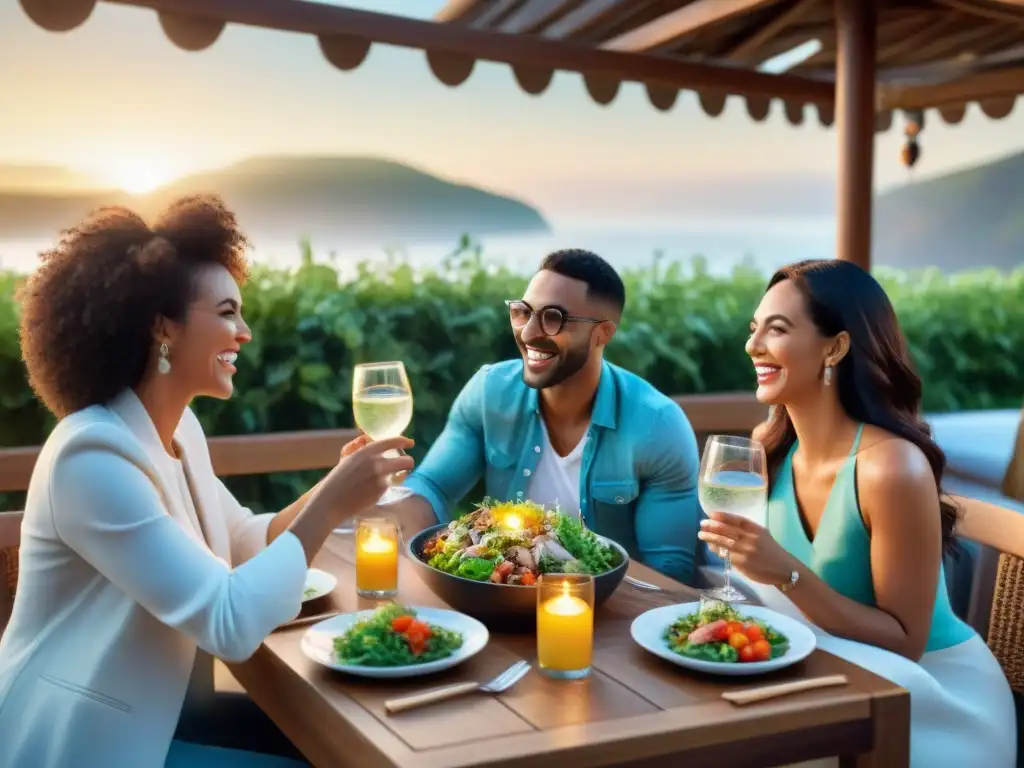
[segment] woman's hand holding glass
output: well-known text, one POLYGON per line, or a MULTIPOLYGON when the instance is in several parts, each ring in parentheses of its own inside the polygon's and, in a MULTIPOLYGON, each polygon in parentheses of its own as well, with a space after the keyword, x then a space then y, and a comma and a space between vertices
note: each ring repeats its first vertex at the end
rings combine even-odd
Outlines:
POLYGON ((400 436, 373 442, 365 436, 360 436, 345 446, 342 451, 342 458, 321 483, 316 493, 326 495, 332 509, 337 509, 340 519, 357 515, 376 505, 382 494, 390 485, 392 474, 409 472, 414 466, 413 458, 401 452, 415 445, 411 439, 400 436))
MULTIPOLYGON (((410 384, 404 365, 401 361, 357 364, 353 373, 353 411, 356 425, 373 440, 380 441, 400 435, 409 425, 413 412, 413 402, 410 384)), ((397 484, 402 477, 395 474, 377 503, 381 505, 391 504, 411 495, 411 491, 397 484)))
POLYGON ((698 537, 712 546, 729 552, 732 567, 750 580, 758 583, 778 585, 788 581, 797 564, 795 558, 776 541, 766 528, 747 518, 722 512, 713 511, 708 514, 709 519, 702 521, 698 537))

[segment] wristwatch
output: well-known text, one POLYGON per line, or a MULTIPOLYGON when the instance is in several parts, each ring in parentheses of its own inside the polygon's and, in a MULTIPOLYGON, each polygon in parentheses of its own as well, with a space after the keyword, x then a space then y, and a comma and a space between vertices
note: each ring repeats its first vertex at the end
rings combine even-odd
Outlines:
POLYGON ((799 580, 800 576, 799 572, 797 570, 793 570, 790 575, 788 581, 776 585, 781 592, 785 593, 794 588, 799 580))

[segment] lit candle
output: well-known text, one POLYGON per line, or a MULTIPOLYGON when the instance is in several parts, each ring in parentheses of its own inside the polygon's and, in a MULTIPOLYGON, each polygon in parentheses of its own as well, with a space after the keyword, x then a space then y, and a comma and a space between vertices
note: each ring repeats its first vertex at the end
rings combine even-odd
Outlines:
POLYGON ((398 567, 398 543, 397 526, 390 521, 375 519, 366 519, 359 522, 356 532, 356 583, 357 593, 363 597, 378 598, 394 597, 397 593, 398 567))
POLYGON ((517 514, 512 513, 506 516, 504 520, 504 525, 509 531, 516 532, 520 531, 522 528, 522 518, 517 514))
POLYGON ((593 653, 593 577, 560 575, 555 579, 545 573, 538 583, 537 641, 538 645, 538 661, 542 672, 553 677, 572 679, 583 677, 589 674, 593 653))

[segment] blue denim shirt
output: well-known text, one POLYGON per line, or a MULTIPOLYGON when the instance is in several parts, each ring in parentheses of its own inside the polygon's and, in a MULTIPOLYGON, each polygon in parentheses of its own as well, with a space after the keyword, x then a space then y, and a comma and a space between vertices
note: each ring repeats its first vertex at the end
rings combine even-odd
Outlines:
MULTIPOLYGON (((602 368, 580 474, 580 507, 587 527, 621 544, 633 557, 671 577, 687 583, 693 582, 699 542, 697 537, 700 515, 697 491, 699 464, 695 433, 681 408, 643 379, 606 361, 602 368)), ((464 387, 452 407, 444 430, 405 485, 428 500, 439 520, 449 521, 449 512, 485 475, 487 495, 501 500, 524 498, 530 477, 542 456, 543 427, 537 391, 522 383, 522 360, 483 366, 464 387)))

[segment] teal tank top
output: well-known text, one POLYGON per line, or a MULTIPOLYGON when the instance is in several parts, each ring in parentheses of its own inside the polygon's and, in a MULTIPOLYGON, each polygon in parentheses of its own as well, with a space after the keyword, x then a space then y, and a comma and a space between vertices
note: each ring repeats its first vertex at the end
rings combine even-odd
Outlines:
MULTIPOLYGON (((860 512, 856 489, 856 456, 863 428, 862 424, 858 429, 850 455, 838 471, 813 541, 808 538, 796 502, 792 468, 792 457, 797 447, 795 442, 778 473, 768 503, 768 530, 778 542, 833 589, 846 597, 869 606, 876 606, 870 562, 870 539, 860 512)), ((940 565, 940 576, 926 652, 947 648, 970 639, 975 631, 954 614, 949 601, 944 570, 940 565)))

